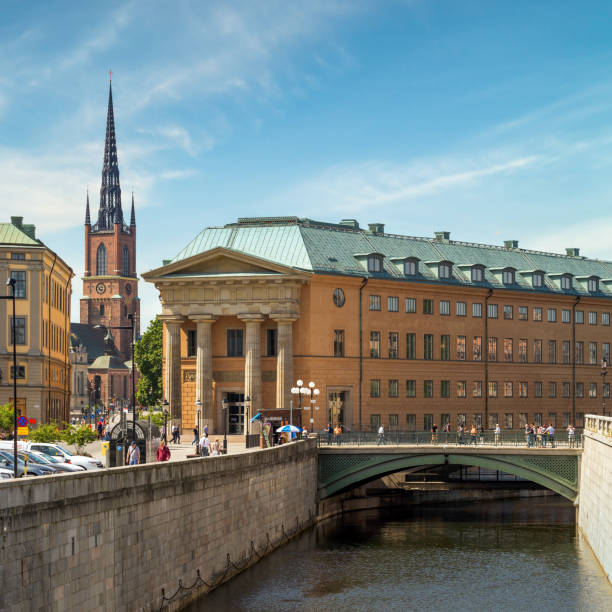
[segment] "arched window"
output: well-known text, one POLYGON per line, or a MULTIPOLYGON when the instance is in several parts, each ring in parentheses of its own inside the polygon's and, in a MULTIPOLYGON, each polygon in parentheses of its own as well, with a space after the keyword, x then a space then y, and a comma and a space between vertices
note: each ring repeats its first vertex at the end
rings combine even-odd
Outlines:
POLYGON ((129 250, 127 246, 123 246, 123 275, 124 277, 129 276, 130 268, 129 250))
POLYGON ((99 312, 100 316, 104 316, 104 305, 102 304, 100 304, 99 312))
POLYGON ((100 244, 97 250, 97 254, 96 273, 98 275, 107 275, 107 253, 104 244, 100 244))

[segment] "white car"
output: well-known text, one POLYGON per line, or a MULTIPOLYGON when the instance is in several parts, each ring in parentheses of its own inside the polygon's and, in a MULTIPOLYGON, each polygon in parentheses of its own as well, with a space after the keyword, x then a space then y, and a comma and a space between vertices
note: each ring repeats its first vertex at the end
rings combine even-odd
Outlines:
POLYGON ((74 465, 81 466, 88 470, 95 470, 103 468, 103 464, 98 460, 94 458, 80 455, 76 455, 72 453, 65 448, 56 444, 31 442, 26 445, 26 450, 30 450, 40 452, 74 465))
POLYGON ((14 471, 9 469, 4 468, 0 468, 0 480, 14 478, 14 471))

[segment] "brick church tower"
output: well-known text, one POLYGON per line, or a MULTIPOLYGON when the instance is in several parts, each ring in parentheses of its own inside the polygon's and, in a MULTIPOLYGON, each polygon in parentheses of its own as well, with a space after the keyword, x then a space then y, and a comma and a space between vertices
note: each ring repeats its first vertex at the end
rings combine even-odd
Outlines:
MULTIPOLYGON (((135 334, 139 337, 140 306, 136 268, 136 226, 133 193, 129 226, 125 223, 122 209, 111 84, 109 90, 105 145, 99 208, 97 222, 92 225, 90 218, 89 193, 87 197, 85 224, 85 270, 83 280, 83 297, 80 302, 80 320, 82 324, 109 326, 127 326, 131 324, 128 315, 134 315, 135 334)), ((131 360, 130 330, 112 330, 117 350, 123 361, 131 360)))

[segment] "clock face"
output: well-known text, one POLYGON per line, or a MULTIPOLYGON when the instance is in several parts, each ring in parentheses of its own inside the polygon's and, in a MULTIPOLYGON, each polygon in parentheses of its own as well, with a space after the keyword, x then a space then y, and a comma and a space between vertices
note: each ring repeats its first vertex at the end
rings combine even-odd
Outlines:
POLYGON ((340 288, 335 288, 333 294, 333 299, 334 303, 337 307, 341 307, 344 305, 345 301, 345 295, 342 289, 340 288))
POLYGON ((98 283, 96 286, 96 291, 100 294, 106 293, 105 292, 106 288, 104 284, 105 283, 98 283))
POLYGON ((125 289, 126 293, 130 294, 132 290, 131 286, 128 282, 125 286, 125 289))

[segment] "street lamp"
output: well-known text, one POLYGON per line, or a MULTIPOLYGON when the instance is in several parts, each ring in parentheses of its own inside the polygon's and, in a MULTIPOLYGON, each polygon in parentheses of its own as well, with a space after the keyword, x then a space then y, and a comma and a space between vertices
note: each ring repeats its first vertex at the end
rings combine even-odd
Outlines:
POLYGON ((245 430, 245 434, 249 436, 250 426, 250 404, 251 400, 250 396, 246 396, 244 400, 245 411, 246 413, 245 430))
POLYGON ((168 410, 169 402, 165 398, 162 403, 163 407, 164 421, 164 443, 167 444, 167 424, 168 410))
POLYGON ((221 401, 223 413, 224 427, 224 431, 223 450, 224 454, 227 454, 227 415, 228 403, 227 398, 223 398, 222 403, 221 401))
MULTIPOLYGON (((314 383, 309 383, 313 386, 311 388, 309 384, 309 388, 305 387, 303 381, 299 378, 296 383, 297 386, 291 389, 291 393, 298 396, 298 407, 301 416, 302 395, 309 395, 314 387, 314 383)), ((290 407, 290 425, 294 424, 292 421, 293 407, 293 402, 291 402, 290 407)))
POLYGON ((602 388, 602 416, 606 416, 605 403, 605 393, 604 389, 605 385, 605 378, 607 374, 607 363, 606 359, 601 359, 601 366, 602 388))
POLYGON ((315 407, 316 401, 320 393, 319 389, 315 387, 315 383, 311 380, 308 385, 310 396, 310 400, 309 405, 305 406, 305 410, 311 409, 310 417, 311 431, 314 426, 314 409, 318 410, 319 406, 315 407))
POLYGON ((199 398, 195 400, 196 412, 196 426, 198 438, 198 442, 196 445, 196 454, 200 453, 199 452, 199 439, 202 435, 201 422, 201 415, 202 403, 199 398))
POLYGON ((18 479, 18 466, 17 443, 17 387, 16 334, 16 280, 10 277, 6 282, 6 286, 11 287, 12 291, 10 296, 0 296, 0 299, 12 299, 12 323, 11 327, 13 350, 13 417, 14 433, 13 437, 14 443, 14 477, 18 479))

